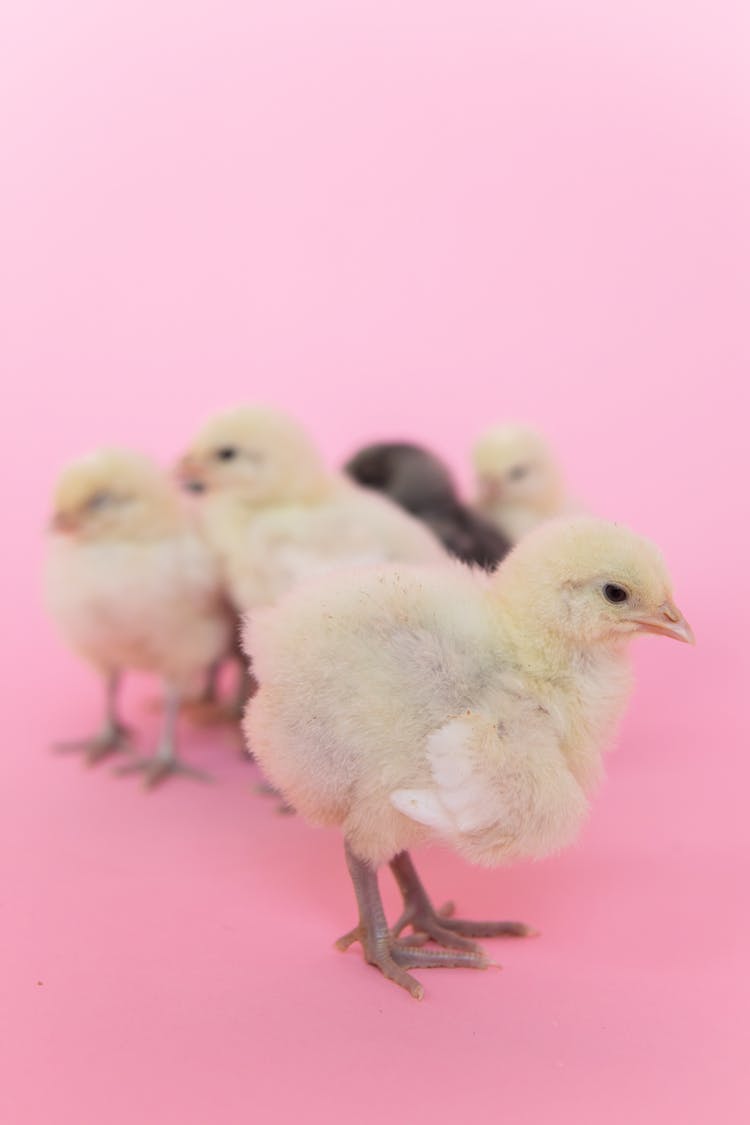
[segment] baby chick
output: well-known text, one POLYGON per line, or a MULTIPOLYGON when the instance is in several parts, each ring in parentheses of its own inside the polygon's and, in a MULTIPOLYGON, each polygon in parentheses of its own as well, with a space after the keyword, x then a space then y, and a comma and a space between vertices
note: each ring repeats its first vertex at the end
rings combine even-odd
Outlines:
POLYGON ((552 517, 576 512, 579 507, 567 498, 561 470, 544 438, 536 430, 516 425, 504 425, 487 430, 476 442, 472 454, 478 485, 475 508, 489 520, 514 544, 542 521, 552 517))
POLYGON ((346 463, 345 472, 363 486, 382 492, 429 527, 452 555, 488 569, 494 568, 510 548, 510 543, 497 528, 462 503, 448 468, 431 452, 413 443, 376 443, 363 448, 346 463))
POLYGON ((197 436, 178 467, 184 484, 199 494, 198 508, 204 534, 218 557, 231 599, 240 613, 271 604, 300 581, 344 566, 391 561, 440 562, 447 556, 431 532, 387 500, 352 484, 340 475, 329 471, 308 436, 290 417, 272 410, 248 407, 230 411, 211 420, 197 436))
POLYGON ((602 750, 626 704, 630 682, 626 643, 640 632, 656 633, 693 643, 691 629, 673 602, 669 577, 656 547, 622 527, 584 517, 547 523, 524 540, 490 576, 456 564, 444 568, 390 567, 323 580, 300 589, 246 625, 245 645, 253 660, 261 687, 246 713, 245 731, 265 772, 293 806, 313 823, 340 826, 359 908, 359 925, 338 943, 341 949, 359 940, 366 960, 419 999, 423 988, 406 969, 443 966, 486 967, 487 958, 471 937, 532 932, 518 922, 474 923, 437 914, 419 880, 408 850, 431 841, 443 841, 472 862, 487 864, 548 854, 573 840, 586 812, 589 794, 600 776, 602 750), (404 913, 392 931, 386 923, 375 872, 389 862, 404 899, 404 913), (428 938, 442 948, 414 948, 428 938), (398 938, 409 923, 417 937, 398 938))
POLYGON ((127 746, 127 733, 118 715, 117 698, 122 672, 131 669, 160 675, 166 688, 162 737, 154 758, 129 762, 124 771, 143 770, 149 786, 176 772, 199 775, 177 759, 175 745, 177 715, 181 699, 190 694, 231 646, 231 622, 222 599, 215 561, 189 521, 180 497, 164 474, 144 456, 123 450, 106 449, 72 463, 60 476, 55 493, 52 535, 46 569, 47 603, 69 644, 100 672, 106 683, 105 724, 95 736, 64 746, 84 751, 90 764, 127 746))

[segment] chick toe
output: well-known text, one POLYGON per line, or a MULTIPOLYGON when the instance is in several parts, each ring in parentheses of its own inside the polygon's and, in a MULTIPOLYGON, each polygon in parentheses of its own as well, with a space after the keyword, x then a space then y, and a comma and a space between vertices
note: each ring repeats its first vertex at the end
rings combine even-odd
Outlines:
POLYGON ((182 775, 205 782, 213 780, 210 774, 189 765, 176 758, 158 755, 148 758, 139 758, 120 767, 116 772, 122 776, 140 772, 144 774, 144 786, 148 789, 152 789, 162 784, 171 776, 182 775))
POLYGON ((130 752, 132 748, 130 731, 120 724, 107 728, 93 736, 77 740, 65 741, 55 744, 54 750, 59 753, 83 753, 87 766, 93 766, 116 753, 123 752, 130 752))
POLYGON ((400 852, 389 862, 403 897, 404 910, 391 933, 397 938, 407 926, 411 926, 416 936, 424 935, 446 949, 482 952, 480 947, 469 939, 479 937, 514 936, 518 937, 535 935, 537 931, 522 923, 507 921, 476 921, 453 918, 455 907, 452 902, 447 903, 440 911, 436 911, 424 887, 408 852, 400 852))

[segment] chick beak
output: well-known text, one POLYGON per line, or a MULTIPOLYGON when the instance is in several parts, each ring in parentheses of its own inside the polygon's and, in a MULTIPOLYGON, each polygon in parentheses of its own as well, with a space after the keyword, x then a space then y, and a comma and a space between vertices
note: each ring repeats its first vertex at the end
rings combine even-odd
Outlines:
POLYGON ((201 474, 200 467, 196 460, 188 454, 182 457, 178 462, 175 468, 175 474, 179 484, 186 490, 195 493, 203 493, 206 489, 206 483, 201 474))
POLYGON ((73 513, 61 510, 54 513, 49 523, 49 529, 55 533, 64 534, 71 534, 77 531, 79 527, 79 522, 73 513))
POLYGON ((480 491, 482 500, 486 502, 496 502, 502 499, 504 489, 503 478, 496 476, 487 476, 482 479, 480 483, 480 491))
POLYGON ((695 637, 691 627, 683 615, 671 600, 666 601, 660 606, 655 614, 635 619, 635 622, 640 630, 666 636, 690 644, 695 644, 695 637))

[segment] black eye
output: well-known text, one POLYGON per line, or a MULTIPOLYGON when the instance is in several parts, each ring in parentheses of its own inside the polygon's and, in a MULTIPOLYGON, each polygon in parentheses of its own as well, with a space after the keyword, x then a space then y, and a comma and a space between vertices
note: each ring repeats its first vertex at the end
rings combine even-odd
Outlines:
POLYGON ((226 447, 222 447, 217 450, 215 455, 218 460, 225 461, 230 461, 236 458, 238 454, 237 447, 227 446, 226 447))
POLYGON ((100 510, 109 504, 113 499, 113 495, 105 491, 100 491, 93 494, 86 503, 86 509, 92 512, 100 510))
POLYGON ((528 466, 522 465, 518 465, 513 467, 509 470, 507 475, 509 480, 514 481, 518 481, 524 478, 527 474, 529 470, 528 466))
POLYGON ((611 603, 618 604, 627 601, 629 595, 627 590, 619 585, 608 583, 603 588, 604 597, 611 603))

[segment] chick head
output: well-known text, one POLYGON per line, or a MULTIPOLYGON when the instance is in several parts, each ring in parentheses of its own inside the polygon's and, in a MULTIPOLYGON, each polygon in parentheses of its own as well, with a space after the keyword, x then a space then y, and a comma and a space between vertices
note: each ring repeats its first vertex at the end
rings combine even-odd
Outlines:
POLYGON ((178 465, 178 474, 184 487, 196 493, 232 493, 254 504, 270 504, 292 500, 305 500, 319 494, 328 479, 322 459, 305 432, 294 420, 279 412, 261 407, 241 407, 219 415, 210 420, 198 434, 178 465))
POLYGON ((502 603, 511 617, 520 612, 525 622, 537 621, 546 640, 579 649, 600 645, 616 645, 640 632, 656 633, 694 644, 693 632, 673 600, 670 577, 656 545, 622 526, 588 517, 551 520, 533 531, 509 555, 496 575, 497 588, 503 591, 502 603))
POLYGON ((78 539, 91 540, 152 538, 175 526, 180 511, 178 499, 166 475, 148 458, 138 453, 120 449, 105 448, 72 462, 60 475, 54 492, 51 530, 78 539))
POLYGON ((492 428, 483 433, 474 445, 472 457, 478 483, 480 503, 513 507, 523 507, 543 515, 555 515, 560 509, 564 499, 564 485, 560 469, 547 443, 537 431, 520 425, 505 425, 492 428))

